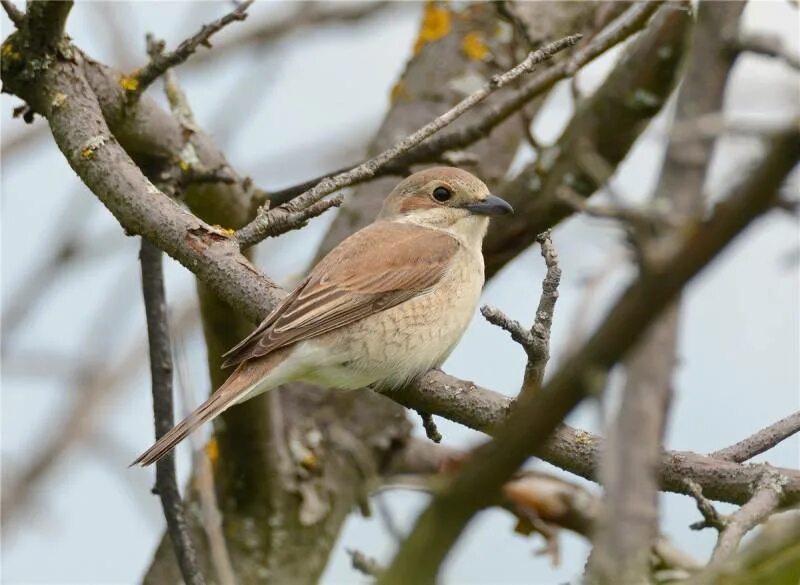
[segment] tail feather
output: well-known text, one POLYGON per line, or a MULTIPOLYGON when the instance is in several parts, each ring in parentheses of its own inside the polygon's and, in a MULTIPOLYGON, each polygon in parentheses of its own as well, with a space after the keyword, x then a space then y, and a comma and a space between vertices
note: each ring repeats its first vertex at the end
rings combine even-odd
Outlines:
POLYGON ((148 449, 139 456, 130 466, 138 465, 147 466, 159 460, 190 434, 205 423, 212 420, 228 408, 245 398, 255 386, 259 384, 274 366, 283 359, 274 359, 274 354, 267 359, 242 363, 231 375, 222 386, 194 411, 160 438, 148 449))

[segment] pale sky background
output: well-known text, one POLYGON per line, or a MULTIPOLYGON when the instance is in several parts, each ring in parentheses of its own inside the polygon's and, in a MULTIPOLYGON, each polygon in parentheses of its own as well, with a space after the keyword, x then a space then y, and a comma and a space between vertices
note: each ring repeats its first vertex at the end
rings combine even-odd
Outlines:
MULTIPOLYGON (((216 135, 233 166, 266 188, 285 186, 359 157, 359 149, 376 130, 387 107, 389 89, 402 71, 418 26, 418 7, 395 7, 364 23, 294 36, 262 53, 242 53, 178 73, 201 126, 216 135)), ((703 452, 723 447, 796 410, 800 401, 800 281, 797 258, 800 248, 797 218, 775 212, 752 228, 689 287, 684 303, 675 399, 666 446, 703 452)), ((2 540, 1 578, 4 583, 135 583, 141 578, 164 528, 159 501, 149 493, 153 472, 126 468, 129 462, 153 437, 149 381, 144 361, 138 374, 106 403, 103 428, 71 450, 39 488, 22 520, 2 540)), ((119 234, 117 247, 59 279, 3 354, 2 401, 2 467, 4 483, 28 461, 71 403, 70 387, 51 375, 21 375, 12 367, 15 357, 38 350, 76 356, 91 354, 112 362, 145 328, 138 285, 138 240, 124 237, 110 214, 84 190, 71 210, 86 214, 82 230, 88 234, 119 234), (107 295, 114 294, 114 319, 88 348, 82 345, 96 312, 108 304, 107 295)), ((50 139, 27 155, 2 162, 2 292, 4 308, 26 273, 42 258, 80 184, 50 139)), ((472 524, 447 563, 443 583, 557 585, 577 578, 589 549, 583 539, 562 533, 563 563, 558 569, 533 554, 542 541, 513 534, 514 518, 497 510, 484 513, 472 524)), ((622 233, 607 222, 573 217, 553 232, 564 272, 553 330, 553 365, 573 333, 585 277, 606 269, 610 274, 591 305, 594 323, 630 276, 621 264, 608 271, 608 258, 621 251, 622 233)), ((734 71, 726 109, 734 118, 772 125, 798 116, 800 89, 797 73, 770 59, 745 56, 734 71)), ((466 336, 444 367, 447 372, 513 396, 522 378, 524 355, 504 333, 476 317, 466 336)), ((229 5, 156 3, 119 4, 128 68, 142 62, 145 30, 167 39, 170 48, 229 5)), ((544 265, 534 247, 514 260, 487 288, 482 299, 528 324, 537 302, 544 265)), ((387 562, 395 547, 380 520, 352 514, 322 580, 329 584, 363 583, 366 579, 352 569, 345 548, 354 548, 387 562)), ((259 266, 282 284, 303 272, 332 216, 328 214, 304 230, 268 242, 259 249, 259 266)), ((663 119, 643 135, 613 181, 617 190, 636 202, 649 197, 663 153, 663 119)), ((687 525, 699 518, 692 499, 664 494, 662 528, 684 550, 703 558, 714 543, 713 531, 691 532, 687 525)), ((95 3, 77 3, 70 17, 67 32, 92 56, 116 66, 121 63, 95 3)), ((753 2, 745 12, 748 29, 777 32, 796 51, 800 50, 800 20, 787 1, 753 2)), ((714 162, 709 192, 718 194, 735 181, 745 162, 760 152, 754 139, 728 139, 714 162)), ((535 124, 536 135, 545 143, 556 138, 572 110, 568 90, 559 86, 535 124)), ((423 494, 392 492, 386 499, 400 527, 408 529, 427 500, 423 494)), ((197 397, 207 391, 204 352, 194 329, 183 353, 197 397)), ((173 309, 193 298, 193 278, 172 260, 167 264, 168 296, 173 309)), ((793 438, 758 459, 795 468, 800 462, 800 440, 793 438)), ((438 421, 447 444, 468 447, 483 436, 447 421, 438 421)), ((568 421, 595 432, 602 428, 600 408, 588 401, 568 421)), ((3 94, 0 116, 4 141, 23 129, 10 112, 20 101, 3 94)), ((245 27, 288 9, 284 4, 258 3, 245 27)), ((608 68, 612 55, 582 74, 581 86, 592 87, 608 68)), ((188 469, 185 449, 179 461, 184 477, 188 469)), ((3 38, 11 25, 2 17, 3 38)), ((797 190, 797 172, 790 188, 797 190)))

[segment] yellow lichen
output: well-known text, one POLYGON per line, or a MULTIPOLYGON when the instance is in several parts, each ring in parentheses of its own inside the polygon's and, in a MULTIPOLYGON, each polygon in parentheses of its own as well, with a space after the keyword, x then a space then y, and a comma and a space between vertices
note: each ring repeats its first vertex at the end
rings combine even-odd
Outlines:
POLYGON ((464 36, 461 46, 463 52, 472 60, 481 61, 485 59, 489 53, 489 49, 481 33, 476 31, 473 31, 464 36))
POLYGON ((92 158, 94 154, 106 141, 106 137, 102 136, 96 136, 87 141, 87 142, 81 150, 80 152, 82 159, 88 160, 92 158))
POLYGON ((232 236, 236 234, 236 230, 230 228, 226 228, 218 225, 213 226, 220 232, 228 236, 232 236))
POLYGON ((15 49, 13 45, 10 41, 6 41, 6 42, 2 44, 2 48, 0 52, 3 58, 18 60, 22 58, 22 55, 15 49))
POLYGON ((64 94, 60 92, 56 93, 51 102, 51 106, 56 109, 62 106, 66 101, 68 97, 64 94))
POLYGON ((134 76, 122 76, 120 79, 120 84, 122 88, 126 91, 130 92, 134 92, 138 90, 139 86, 139 79, 134 76))
POLYGON ((205 448, 206 454, 212 466, 215 466, 218 460, 219 456, 219 447, 217 442, 216 437, 212 437, 207 444, 205 448))
POLYGON ((399 81, 392 87, 390 94, 390 103, 394 105, 401 100, 406 100, 409 96, 408 92, 401 80, 399 81))
POLYGON ((436 41, 447 35, 451 29, 451 20, 452 16, 449 10, 440 6, 430 1, 426 6, 423 16, 422 22, 419 33, 414 45, 414 54, 418 54, 425 45, 436 41))
POLYGON ((178 163, 179 168, 184 172, 188 172, 191 168, 190 164, 183 160, 179 160, 178 163))
POLYGON ((316 469, 319 465, 319 460, 315 453, 308 451, 303 457, 300 462, 303 467, 310 470, 316 469))

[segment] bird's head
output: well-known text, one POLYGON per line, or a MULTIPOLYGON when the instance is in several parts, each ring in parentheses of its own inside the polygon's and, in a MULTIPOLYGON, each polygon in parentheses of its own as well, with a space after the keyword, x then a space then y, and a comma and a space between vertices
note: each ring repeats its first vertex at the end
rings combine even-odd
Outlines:
POLYGON ((471 239, 476 236, 480 241, 485 233, 490 216, 503 215, 513 213, 512 207, 504 200, 491 194, 487 186, 479 179, 468 172, 452 167, 435 167, 412 174, 397 185, 385 201, 379 218, 392 221, 405 221, 429 228, 451 231, 471 239))

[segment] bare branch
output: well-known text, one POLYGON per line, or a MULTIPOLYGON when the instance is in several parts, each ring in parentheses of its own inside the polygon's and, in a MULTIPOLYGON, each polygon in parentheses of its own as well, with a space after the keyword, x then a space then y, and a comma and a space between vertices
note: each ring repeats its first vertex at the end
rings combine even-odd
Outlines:
POLYGON ((184 62, 202 46, 210 47, 209 39, 216 33, 229 24, 236 21, 241 21, 247 18, 247 10, 254 0, 246 0, 237 4, 232 11, 220 18, 202 27, 196 34, 180 43, 176 50, 166 53, 156 53, 152 55, 149 63, 129 76, 123 83, 131 100, 135 100, 159 77, 167 70, 184 62))
MULTIPOLYGON (((496 434, 508 417, 514 403, 509 397, 437 370, 430 370, 414 385, 392 393, 392 398, 409 408, 424 410, 465 426, 492 435, 496 434)), ((691 495, 684 479, 689 478, 698 483, 708 498, 741 505, 749 500, 764 468, 723 461, 689 451, 667 451, 662 453, 658 464, 660 489, 668 492, 691 495)), ((553 465, 591 481, 597 481, 597 468, 600 455, 605 447, 603 439, 589 432, 561 425, 536 455, 553 465)), ((791 480, 786 487, 787 503, 800 498, 800 472, 780 467, 779 472, 791 480)))
POLYGON ((25 21, 26 36, 29 44, 29 49, 40 55, 55 52, 58 43, 62 40, 67 19, 73 5, 72 0, 58 2, 48 2, 44 1, 30 2, 27 6, 25 21))
POLYGON ((742 34, 735 43, 735 48, 739 51, 746 51, 761 55, 780 59, 790 67, 796 70, 800 70, 800 56, 791 53, 789 48, 783 45, 778 36, 767 33, 749 33, 747 34, 742 34))
POLYGON ((533 355, 526 370, 526 388, 533 384, 537 388, 541 387, 544 374, 544 369, 549 359, 549 348, 554 309, 559 295, 558 288, 561 278, 561 272, 555 247, 552 241, 549 229, 535 238, 541 247, 541 254, 546 264, 546 274, 542 283, 542 291, 534 322, 531 328, 531 333, 534 341, 533 346, 533 355), (531 382, 527 380, 531 376, 531 382))
POLYGON ((800 410, 758 431, 752 435, 730 446, 710 454, 714 458, 738 462, 746 461, 772 448, 782 441, 800 432, 800 410))
MULTIPOLYGON (((150 355, 155 433, 156 440, 170 430, 174 423, 173 400, 173 368, 162 263, 162 251, 143 239, 140 255, 142 271, 142 286, 147 322, 150 355)), ((156 481, 154 491, 160 497, 174 551, 184 580, 188 585, 204 585, 205 581, 200 570, 185 515, 176 479, 174 453, 170 453, 156 464, 156 481)))
POLYGON ((377 560, 356 549, 346 549, 346 551, 351 557, 352 567, 356 570, 367 576, 374 577, 378 577, 384 569, 377 560))
POLYGON ((294 202, 269 210, 269 203, 259 208, 255 220, 243 228, 244 230, 258 222, 259 228, 257 242, 270 237, 276 237, 287 232, 303 228, 309 220, 321 215, 330 209, 340 207, 344 200, 344 195, 340 194, 330 198, 318 200, 306 207, 295 207, 294 202))
POLYGON ((765 472, 753 497, 736 512, 728 518, 720 534, 709 564, 714 565, 723 562, 735 552, 741 540, 749 531, 762 522, 778 508, 782 499, 784 486, 787 482, 786 478, 774 472, 765 472))
MULTIPOLYGON (((582 36, 573 35, 551 43, 536 51, 531 53, 520 63, 506 72, 492 77, 489 83, 463 100, 446 112, 400 141, 392 147, 352 169, 321 181, 315 186, 282 207, 290 213, 295 213, 318 202, 331 193, 365 179, 374 177, 379 169, 404 154, 429 137, 454 121, 472 108, 481 103, 495 91, 509 84, 521 76, 534 70, 536 65, 548 59, 553 55, 575 44, 582 36)), ((242 250, 264 239, 264 233, 269 231, 268 214, 274 214, 276 209, 259 216, 252 222, 237 232, 237 239, 242 250)))
POLYGON ((687 585, 732 585, 777 584, 794 585, 800 575, 797 550, 800 539, 800 516, 795 512, 772 517, 753 539, 738 553, 721 562, 709 565, 706 569, 683 583, 687 585))
POLYGON ((533 325, 528 331, 517 321, 511 319, 501 311, 489 306, 483 306, 480 311, 486 320, 510 333, 513 340, 522 346, 528 357, 522 391, 537 391, 541 386, 546 365, 549 358, 549 343, 554 309, 558 296, 558 291, 561 275, 557 254, 548 231, 537 237, 547 269, 542 284, 542 290, 533 325))
POLYGON ((419 416, 420 415, 427 438, 436 443, 440 443, 442 440, 442 436, 437 427, 432 415, 422 411, 418 411, 419 416))
POLYGON ((11 0, 1 0, 0 3, 5 11, 10 20, 14 23, 17 28, 22 28, 25 22, 25 13, 18 8, 16 6, 11 0))
MULTIPOLYGON (((222 525, 222 516, 217 501, 217 493, 215 484, 212 457, 219 457, 218 446, 215 438, 204 449, 203 438, 193 433, 189 438, 192 451, 192 465, 193 479, 191 483, 199 503, 202 526, 208 545, 209 555, 215 576, 219 585, 236 585, 236 577, 228 549, 222 525)), ((195 402, 191 390, 195 388, 188 366, 183 338, 177 336, 178 340, 176 344, 176 353, 177 377, 181 400, 185 410, 181 416, 189 415, 188 406, 195 402)))
POLYGON ((697 482, 691 479, 687 478, 685 482, 689 490, 689 494, 695 499, 698 509, 704 520, 693 524, 689 527, 694 530, 700 530, 704 528, 711 527, 721 530, 726 526, 727 519, 719 513, 710 501, 703 495, 702 488, 697 482))
POLYGON ((485 304, 480 310, 484 318, 490 323, 501 328, 510 334, 512 339, 523 347, 527 354, 532 353, 534 341, 531 332, 517 321, 512 319, 498 309, 485 304))

